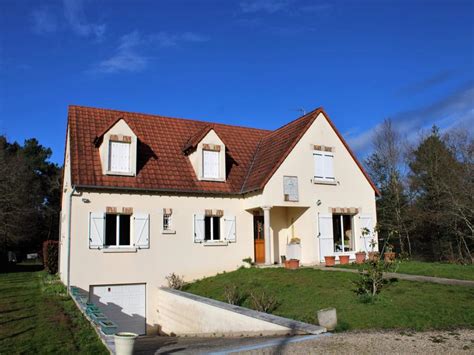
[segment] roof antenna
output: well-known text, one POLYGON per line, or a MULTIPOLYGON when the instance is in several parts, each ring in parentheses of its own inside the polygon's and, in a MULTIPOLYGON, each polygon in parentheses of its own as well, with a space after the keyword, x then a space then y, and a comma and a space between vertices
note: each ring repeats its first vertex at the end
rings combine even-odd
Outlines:
POLYGON ((296 111, 301 112, 303 116, 306 114, 306 110, 302 107, 298 108, 297 107, 296 111))

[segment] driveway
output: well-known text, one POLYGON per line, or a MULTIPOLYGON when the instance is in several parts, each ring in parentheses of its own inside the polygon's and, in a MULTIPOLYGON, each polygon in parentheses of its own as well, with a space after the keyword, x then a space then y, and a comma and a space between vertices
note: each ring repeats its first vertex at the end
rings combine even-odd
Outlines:
POLYGON ((451 331, 431 331, 427 332, 395 331, 350 332, 344 333, 286 337, 227 338, 199 338, 157 337, 140 337, 136 345, 135 354, 163 354, 167 353, 192 354, 306 354, 314 353, 333 354, 386 354, 390 353, 405 354, 474 354, 474 330, 453 330, 451 331))

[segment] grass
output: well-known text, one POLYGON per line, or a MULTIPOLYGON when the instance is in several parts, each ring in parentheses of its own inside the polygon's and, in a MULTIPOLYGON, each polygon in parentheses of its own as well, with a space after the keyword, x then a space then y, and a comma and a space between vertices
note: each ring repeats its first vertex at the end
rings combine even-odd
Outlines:
MULTIPOLYGON (((338 316, 338 331, 362 329, 411 329, 415 330, 438 329, 447 329, 463 327, 474 328, 474 288, 405 281, 393 281, 383 292, 375 303, 362 303, 351 289, 355 288, 352 283, 358 276, 357 274, 329 272, 306 268, 297 270, 275 269, 242 269, 229 273, 220 274, 214 277, 206 278, 186 286, 185 291, 219 300, 224 301, 224 288, 231 284, 237 285, 241 291, 246 293, 263 291, 276 297, 279 303, 273 314, 317 324, 316 314, 317 310, 335 306, 338 316)), ((242 305, 250 308, 250 300, 247 298, 242 305)))
POLYGON ((108 352, 89 323, 81 314, 71 299, 65 295, 65 287, 53 276, 49 275, 43 271, 29 272, 0 273, 0 354, 36 353, 40 354, 53 353, 60 353, 107 354, 108 352))
MULTIPOLYGON (((465 265, 445 263, 435 262, 407 261, 401 261, 397 270, 398 273, 438 277, 445 278, 465 280, 470 280, 474 281, 474 265, 465 265)), ((353 264, 347 265, 336 265, 336 267, 357 269, 359 265, 353 264)))

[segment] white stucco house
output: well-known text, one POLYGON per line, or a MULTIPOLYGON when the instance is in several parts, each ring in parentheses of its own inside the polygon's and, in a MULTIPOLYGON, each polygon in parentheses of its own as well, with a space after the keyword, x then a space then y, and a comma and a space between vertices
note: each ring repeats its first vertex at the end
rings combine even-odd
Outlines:
POLYGON ((281 263, 282 256, 287 256, 287 245, 294 236, 301 240, 298 258, 303 265, 322 263, 327 255, 349 255, 353 258, 356 251, 367 250, 368 244, 361 232, 362 227, 373 228, 376 222, 375 198, 378 191, 324 110, 319 108, 273 131, 184 119, 77 106, 69 106, 64 167, 60 239, 60 274, 62 282, 87 290, 121 328, 142 334, 157 329, 156 289, 166 284, 165 277, 173 272, 189 280, 239 268, 248 257, 261 264, 281 263))

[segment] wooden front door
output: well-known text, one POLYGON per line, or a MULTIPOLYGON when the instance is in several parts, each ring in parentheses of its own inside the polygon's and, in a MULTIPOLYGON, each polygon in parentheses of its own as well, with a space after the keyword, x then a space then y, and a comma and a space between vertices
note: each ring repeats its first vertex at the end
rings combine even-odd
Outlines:
POLYGON ((264 228, 264 220, 263 216, 254 216, 254 250, 255 254, 254 257, 255 263, 265 263, 265 251, 264 228))

